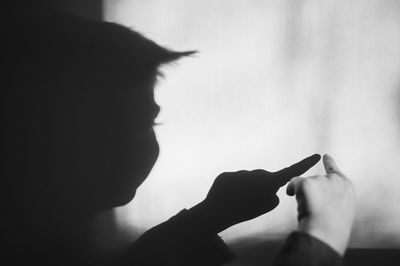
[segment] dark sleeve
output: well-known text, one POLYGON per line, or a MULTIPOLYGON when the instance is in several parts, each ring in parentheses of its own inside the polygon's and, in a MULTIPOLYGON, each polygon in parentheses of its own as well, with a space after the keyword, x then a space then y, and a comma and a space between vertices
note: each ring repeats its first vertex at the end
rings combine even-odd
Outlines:
POLYGON ((329 246, 322 241, 308 234, 299 232, 293 232, 287 239, 283 247, 274 262, 273 266, 338 266, 342 265, 342 259, 340 255, 334 250, 329 246))
POLYGON ((175 216, 171 218, 167 221, 145 232, 133 245, 129 250, 125 259, 125 265, 146 265, 150 266, 161 265, 165 266, 196 265, 201 265, 214 266, 223 264, 230 261, 234 258, 234 254, 217 234, 199 234, 191 231, 190 219, 187 219, 187 211, 183 210, 175 216))

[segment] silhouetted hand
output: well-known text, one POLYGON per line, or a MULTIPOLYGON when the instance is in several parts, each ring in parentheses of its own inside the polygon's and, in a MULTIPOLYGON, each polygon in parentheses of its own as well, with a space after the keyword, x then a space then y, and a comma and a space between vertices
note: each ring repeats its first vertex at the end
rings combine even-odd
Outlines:
POLYGON ((280 187, 284 185, 294 177, 303 174, 320 160, 320 155, 315 154, 289 167, 283 169, 277 172, 270 172, 263 170, 243 171, 223 173, 216 178, 206 198, 198 207, 193 209, 201 209, 202 216, 198 216, 199 222, 207 227, 209 231, 220 232, 235 224, 255 218, 272 210, 279 204, 279 199, 276 194, 280 187))
POLYGON ((298 203, 298 214, 299 226, 298 230, 309 234, 322 240, 336 250, 339 254, 343 255, 346 249, 351 232, 355 211, 355 193, 354 188, 351 182, 339 169, 336 165, 332 157, 328 155, 324 155, 323 160, 326 171, 326 175, 320 175, 308 177, 299 177, 293 178, 287 187, 287 194, 292 196, 295 195, 298 203))

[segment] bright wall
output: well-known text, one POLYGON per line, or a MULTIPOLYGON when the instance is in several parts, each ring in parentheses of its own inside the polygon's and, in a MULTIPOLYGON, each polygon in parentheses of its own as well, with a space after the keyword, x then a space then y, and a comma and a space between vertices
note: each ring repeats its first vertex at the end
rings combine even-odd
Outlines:
MULTIPOLYGON (((396 0, 284 0, 245 1, 241 0, 134 0, 105 0, 105 19, 124 24, 165 46, 179 50, 199 49, 199 54, 164 69, 165 75, 156 89, 156 99, 162 108, 158 121, 163 124, 156 128, 161 150, 159 160, 148 179, 142 186, 133 202, 117 210, 118 223, 135 235, 163 221, 184 208, 189 208, 204 198, 214 179, 220 172, 260 168, 277 170, 313 153, 331 153, 342 169, 355 184, 358 197, 358 212, 351 243, 355 247, 400 247, 400 174, 398 170, 400 163, 400 3, 396 0)), ((228 241, 247 236, 262 238, 281 238, 296 227, 296 203, 280 189, 281 204, 277 209, 259 218, 233 227, 221 234, 228 241)), ((321 164, 307 174, 323 173, 321 164)))

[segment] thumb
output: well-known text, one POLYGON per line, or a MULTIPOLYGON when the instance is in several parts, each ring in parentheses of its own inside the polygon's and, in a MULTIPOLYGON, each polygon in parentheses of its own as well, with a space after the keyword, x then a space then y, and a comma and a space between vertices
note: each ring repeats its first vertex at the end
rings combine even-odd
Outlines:
POLYGON ((299 177, 294 177, 289 183, 286 189, 286 194, 290 196, 294 196, 296 194, 305 178, 303 177, 297 176, 299 177))
POLYGON ((340 170, 336 164, 334 160, 330 155, 326 154, 323 157, 323 163, 327 174, 336 174, 342 177, 346 177, 345 176, 340 170))

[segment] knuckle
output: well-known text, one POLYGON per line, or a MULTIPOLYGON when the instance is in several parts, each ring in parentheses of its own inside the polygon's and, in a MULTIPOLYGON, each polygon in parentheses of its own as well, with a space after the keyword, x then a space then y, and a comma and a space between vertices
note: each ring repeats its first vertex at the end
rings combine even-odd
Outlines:
POLYGON ((223 178, 228 175, 230 174, 227 172, 225 172, 220 174, 216 177, 216 180, 223 178))
POLYGON ((268 173, 268 171, 261 169, 256 169, 254 171, 253 169, 250 173, 252 174, 259 175, 264 175, 268 173))
POLYGON ((248 175, 249 173, 249 171, 245 170, 241 170, 231 173, 231 175, 248 175))
POLYGON ((232 175, 232 173, 230 172, 226 172, 219 174, 216 178, 214 182, 221 182, 221 181, 231 177, 232 175))

